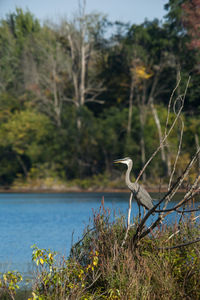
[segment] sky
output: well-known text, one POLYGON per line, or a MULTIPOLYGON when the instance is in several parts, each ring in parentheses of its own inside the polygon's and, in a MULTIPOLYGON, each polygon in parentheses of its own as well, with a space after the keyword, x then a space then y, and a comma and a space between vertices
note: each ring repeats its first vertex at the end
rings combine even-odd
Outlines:
MULTIPOLYGON (((110 21, 120 21, 125 23, 128 22, 138 24, 142 23, 145 19, 152 20, 155 18, 157 18, 161 20, 166 13, 164 9, 164 5, 169 1, 166 0, 86 0, 86 12, 100 12, 108 16, 110 21)), ((77 9, 78 5, 78 0, 0 0, 0 18, 4 18, 7 14, 14 11, 16 7, 20 7, 23 9, 28 9, 36 17, 42 21, 49 19, 55 22, 59 20, 61 16, 70 18, 77 9)))

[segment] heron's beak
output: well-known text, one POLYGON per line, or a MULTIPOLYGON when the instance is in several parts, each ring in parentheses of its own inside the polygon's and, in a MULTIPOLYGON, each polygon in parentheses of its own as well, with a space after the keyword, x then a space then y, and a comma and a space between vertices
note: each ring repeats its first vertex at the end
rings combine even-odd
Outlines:
POLYGON ((116 159, 118 160, 114 160, 114 163, 121 163, 121 159, 116 159))

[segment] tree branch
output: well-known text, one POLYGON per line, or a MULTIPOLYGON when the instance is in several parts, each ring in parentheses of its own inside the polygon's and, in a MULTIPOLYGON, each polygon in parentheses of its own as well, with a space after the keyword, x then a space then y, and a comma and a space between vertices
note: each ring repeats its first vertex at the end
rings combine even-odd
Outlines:
POLYGON ((195 240, 184 243, 174 246, 170 247, 165 247, 159 248, 157 249, 164 250, 170 250, 183 247, 186 246, 199 242, 200 242, 200 238, 198 238, 195 240))

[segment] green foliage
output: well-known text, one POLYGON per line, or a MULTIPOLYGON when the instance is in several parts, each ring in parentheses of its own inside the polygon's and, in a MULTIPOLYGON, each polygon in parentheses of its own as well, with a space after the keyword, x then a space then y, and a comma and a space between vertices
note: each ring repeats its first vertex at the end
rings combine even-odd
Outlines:
MULTIPOLYGON (((57 26, 49 22, 43 25, 29 12, 19 8, 0 21, 0 122, 0 161, 1 165, 0 174, 1 184, 8 185, 24 176, 27 181, 47 180, 49 185, 66 180, 87 190, 91 185, 99 187, 99 180, 105 187, 111 179, 118 181, 119 174, 111 162, 117 157, 128 156, 134 157, 134 173, 138 173, 144 163, 142 156, 142 138, 144 142, 145 161, 149 158, 159 143, 159 136, 149 103, 153 98, 163 134, 167 113, 167 107, 170 95, 176 84, 178 72, 181 71, 182 81, 174 96, 183 93, 189 72, 193 74, 187 93, 184 116, 185 121, 183 147, 178 165, 181 171, 199 143, 199 76, 198 67, 199 51, 188 51, 187 47, 188 35, 181 21, 181 5, 183 1, 169 1, 166 6, 168 12, 165 23, 161 24, 158 20, 147 21, 139 25, 118 23, 112 37, 106 38, 105 33, 110 23, 101 15, 91 14, 79 19, 75 17, 74 22, 67 21, 57 26), (83 23, 87 28, 87 33, 84 41, 88 52, 86 62, 84 104, 80 105, 81 68, 80 37, 83 23), (130 92, 131 82, 133 83, 131 131, 128 135, 128 118, 130 111, 130 92), (74 54, 70 45, 69 32, 74 40, 74 54), (137 74, 138 69, 143 72, 143 76, 137 74), (66 31, 66 23, 71 31, 66 31)), ((162 159, 160 153, 156 156, 147 172, 147 181, 157 182, 166 179, 166 170, 168 165, 173 165, 177 152, 177 136, 180 132, 178 125, 169 137, 165 148, 166 160, 162 159)), ((170 113, 170 125, 174 117, 173 108, 170 113)), ((195 168, 192 174, 197 174, 195 168)))
POLYGON ((7 294, 12 298, 10 299, 15 299, 16 290, 19 289, 19 285, 18 284, 22 281, 22 277, 20 273, 15 271, 9 271, 6 273, 0 275, 2 275, 0 281, 0 296, 4 296, 2 295, 7 294))
POLYGON ((11 148, 0 147, 0 166, 1 164, 0 173, 0 180, 1 186, 7 186, 11 185, 17 176, 21 171, 21 168, 16 158, 15 152, 14 154, 11 148))
POLYGON ((34 17, 29 11, 23 12, 24 11, 20 8, 16 8, 16 12, 12 14, 8 15, 6 22, 10 30, 17 41, 19 43, 23 46, 24 40, 26 37, 35 32, 38 32, 40 29, 40 25, 38 20, 34 18, 34 17))
POLYGON ((87 266, 83 267, 76 260, 72 259, 67 260, 63 258, 60 266, 55 264, 55 258, 56 253, 49 250, 44 249, 40 249, 35 245, 31 248, 33 248, 32 260, 36 263, 38 270, 38 277, 33 287, 32 298, 29 298, 34 300, 45 299, 63 299, 67 297, 74 297, 77 299, 87 299, 87 294, 88 294, 85 290, 86 285, 88 285, 87 278, 95 275, 98 264, 98 254, 97 250, 95 253, 91 252, 89 256, 89 262, 87 266))
POLYGON ((19 111, 18 110, 9 114, 9 118, 5 122, 1 124, 0 129, 1 157, 2 164, 1 175, 8 179, 4 181, 10 182, 9 177, 13 177, 14 173, 16 177, 17 172, 20 172, 21 167, 23 168, 22 172, 27 176, 27 174, 30 164, 37 162, 38 160, 43 161, 43 158, 46 157, 44 150, 47 145, 49 139, 50 131, 52 127, 47 117, 41 114, 29 110, 19 111), (4 166, 11 156, 10 162, 8 162, 7 166, 4 170, 4 166))
POLYGON ((17 58, 15 51, 16 42, 11 33, 8 26, 5 22, 1 21, 0 32, 0 57, 1 55, 0 64, 0 70, 1 68, 0 77, 0 83, 1 81, 0 88, 0 92, 4 92, 11 88, 13 84, 13 82, 15 78, 15 73, 17 66, 18 61, 17 58))
POLYGON ((43 266, 45 264, 49 269, 47 270, 51 271, 52 269, 52 267, 55 261, 55 258, 56 252, 51 253, 51 251, 49 250, 44 249, 40 249, 35 245, 34 245, 30 248, 33 248, 32 257, 32 261, 34 261, 35 262, 37 266, 43 266))
POLYGON ((18 154, 21 155, 25 153, 34 160, 34 156, 37 155, 38 157, 40 143, 42 147, 42 143, 47 137, 49 132, 50 126, 48 119, 43 115, 37 113, 33 111, 18 111, 14 113, 6 123, 2 124, 1 128, 0 137, 1 145, 5 147, 12 146, 13 150, 18 154))

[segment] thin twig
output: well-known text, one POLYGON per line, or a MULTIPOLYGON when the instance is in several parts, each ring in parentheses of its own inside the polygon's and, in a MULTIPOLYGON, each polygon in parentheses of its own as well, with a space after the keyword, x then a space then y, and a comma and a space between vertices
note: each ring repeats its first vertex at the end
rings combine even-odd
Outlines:
MULTIPOLYGON (((172 131, 178 119, 181 114, 183 107, 183 102, 181 106, 182 107, 180 107, 174 120, 170 128, 169 128, 168 132, 166 131, 162 141, 160 144, 151 156, 142 169, 139 174, 136 180, 136 184, 137 183, 147 167, 150 163, 152 160, 160 150, 164 144, 168 137, 172 131)), ((187 82, 185 91, 183 99, 185 99, 185 96, 189 85, 190 79, 191 78, 190 76, 187 82)), ((174 94, 176 89, 177 89, 179 82, 180 84, 180 79, 179 81, 172 93, 173 96, 174 94)), ((172 98, 170 98, 170 106, 171 104, 172 98)), ((168 126, 168 121, 166 123, 168 126)), ((172 95, 171 97, 173 97, 172 95)), ((169 108, 168 109, 169 111, 169 108)))
POLYGON ((165 137, 167 134, 167 130, 169 122, 169 118, 170 114, 171 105, 174 95, 180 84, 181 80, 180 73, 179 74, 179 80, 178 80, 176 85, 171 94, 168 105, 167 117, 165 127, 165 137))
POLYGON ((180 213, 184 213, 182 214, 187 213, 196 212, 200 210, 200 206, 195 209, 188 210, 184 210, 180 211, 181 210, 176 210, 176 212, 180 213))
POLYGON ((139 174, 136 180, 136 184, 137 183, 147 167, 160 150, 164 144, 166 140, 170 134, 176 123, 179 117, 182 110, 182 108, 181 108, 178 113, 174 121, 173 122, 173 123, 168 132, 164 137, 162 140, 162 142, 160 144, 151 156, 142 169, 139 174))
POLYGON ((186 246, 199 242, 200 242, 200 238, 195 239, 197 240, 190 241, 185 243, 170 247, 165 247, 159 248, 157 249, 164 250, 170 250, 186 246))
MULTIPOLYGON (((180 232, 180 230, 178 230, 170 236, 165 242, 167 242, 174 236, 180 232)), ((198 215, 198 216, 192 219, 191 221, 195 221, 196 219, 200 217, 200 215, 198 215)))
POLYGON ((72 246, 71 251, 73 254, 74 249, 82 242, 89 233, 95 229, 97 228, 95 227, 92 228, 87 230, 87 232, 83 235, 81 239, 72 246))
POLYGON ((195 195, 199 193, 200 189, 200 188, 196 190, 189 190, 189 192, 185 195, 184 199, 180 201, 177 205, 172 207, 173 208, 165 209, 155 210, 156 214, 157 213, 173 212, 174 211, 178 213, 182 213, 184 211, 180 211, 177 209, 187 202, 192 199, 195 195))
MULTIPOLYGON (((173 178, 176 168, 177 164, 180 154, 182 144, 183 134, 184 127, 184 123, 180 115, 181 126, 180 137, 179 142, 178 149, 174 164, 172 172, 170 177, 168 186, 168 190, 170 189, 173 178)), ((175 107, 174 109, 174 113, 176 114, 175 107)))

